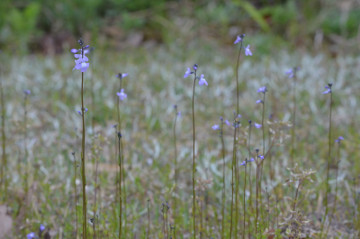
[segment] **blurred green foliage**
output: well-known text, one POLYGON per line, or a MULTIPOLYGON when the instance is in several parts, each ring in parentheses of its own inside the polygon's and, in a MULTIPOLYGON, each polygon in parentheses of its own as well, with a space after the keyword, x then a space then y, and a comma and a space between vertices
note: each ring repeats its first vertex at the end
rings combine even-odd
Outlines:
POLYGON ((233 25, 244 31, 250 29, 250 32, 269 33, 273 35, 275 39, 283 38, 285 41, 292 42, 299 38, 312 37, 318 30, 322 30, 325 35, 334 34, 349 38, 356 36, 359 27, 360 9, 352 8, 347 12, 340 14, 336 1, 325 2, 309 0, 298 1, 292 0, 263 1, 227 0, 196 1, 192 0, 104 0, 63 0, 59 1, 37 0, 1 0, 0 5, 0 48, 20 52, 26 52, 28 48, 41 44, 42 36, 72 35, 76 38, 89 33, 94 42, 100 36, 110 37, 106 29, 113 27, 123 35, 131 31, 142 31, 145 39, 152 39, 163 42, 171 42, 179 36, 177 26, 172 22, 176 18, 192 19, 195 23, 195 30, 201 28, 218 29, 213 36, 228 37, 229 30, 233 25))

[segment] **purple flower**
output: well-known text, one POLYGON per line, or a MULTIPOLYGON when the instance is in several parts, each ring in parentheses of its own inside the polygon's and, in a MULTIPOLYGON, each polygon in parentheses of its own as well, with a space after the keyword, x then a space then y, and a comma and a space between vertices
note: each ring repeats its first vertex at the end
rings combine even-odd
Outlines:
POLYGON ((80 70, 82 72, 86 72, 89 66, 89 63, 86 62, 90 59, 88 59, 85 54, 86 54, 85 50, 83 54, 82 53, 82 49, 76 51, 76 49, 72 49, 71 52, 74 53, 74 57, 78 59, 76 60, 75 61, 75 68, 74 66, 73 70, 80 70), (80 54, 77 54, 77 52, 80 52, 80 54))
POLYGON ((252 158, 249 160, 248 161, 248 162, 252 162, 256 159, 252 158))
POLYGON ((256 101, 256 104, 262 103, 264 102, 260 99, 256 101))
POLYGON ((200 86, 206 84, 204 85, 208 86, 208 84, 206 80, 207 79, 205 79, 203 74, 202 73, 199 80, 199 84, 200 86))
POLYGON ((243 38, 245 35, 246 34, 241 34, 243 35, 237 35, 236 40, 235 39, 234 44, 239 44, 237 43, 242 42, 243 38))
POLYGON ((250 45, 248 45, 245 49, 245 55, 248 56, 252 56, 252 53, 250 49, 250 45))
POLYGON ((120 79, 120 80, 126 77, 127 75, 128 77, 128 73, 120 73, 115 76, 120 79))
POLYGON ((188 67, 184 75, 184 79, 185 78, 189 77, 192 73, 189 67, 188 67))
POLYGON ((242 161, 244 162, 240 163, 240 166, 242 166, 246 165, 246 161, 242 161))
POLYGON ((344 141, 344 137, 343 136, 339 136, 338 139, 335 140, 335 142, 340 143, 343 139, 344 141))
POLYGON ((43 232, 45 230, 45 226, 42 224, 41 223, 39 228, 40 232, 43 232))
POLYGON ((31 91, 27 89, 28 90, 25 90, 23 91, 25 95, 30 95, 31 93, 31 91))
POLYGON ((332 92, 331 89, 331 85, 326 86, 324 87, 328 90, 326 90, 321 94, 327 94, 332 92))
POLYGON ((219 130, 220 128, 220 126, 216 124, 212 126, 212 129, 215 130, 219 130))
POLYGON ((263 126, 261 124, 255 123, 254 122, 254 126, 257 128, 261 128, 263 126))
POLYGON ((294 73, 293 69, 290 69, 285 72, 285 73, 288 77, 289 78, 293 78, 294 77, 294 73))
POLYGON ((196 71, 198 67, 198 65, 196 64, 194 64, 193 69, 196 71))
POLYGON ((226 125, 230 126, 231 125, 229 121, 227 120, 224 121, 226 125))
POLYGON ((264 156, 262 155, 258 155, 258 159, 259 158, 263 160, 264 158, 264 156))
POLYGON ((257 91, 259 93, 264 93, 264 95, 267 91, 267 90, 266 86, 264 86, 260 87, 257 91))
POLYGON ((27 234, 27 239, 32 239, 36 238, 36 234, 34 232, 30 232, 32 233, 27 234))
POLYGON ((76 53, 80 50, 76 49, 71 49, 71 53, 75 54, 76 53))
MULTIPOLYGON (((82 116, 82 112, 79 110, 77 111, 80 116, 82 116)), ((85 114, 88 110, 86 107, 84 110, 84 112, 85 114)))
POLYGON ((243 115, 239 114, 238 113, 237 118, 241 118, 242 116, 243 115))
POLYGON ((117 92, 117 95, 122 102, 126 97, 127 99, 127 94, 124 93, 124 89, 120 89, 122 90, 119 92, 117 92))

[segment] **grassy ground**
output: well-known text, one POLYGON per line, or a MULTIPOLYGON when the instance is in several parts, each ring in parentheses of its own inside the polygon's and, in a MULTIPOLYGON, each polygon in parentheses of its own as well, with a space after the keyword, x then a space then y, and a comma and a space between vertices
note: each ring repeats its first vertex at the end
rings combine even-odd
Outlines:
MULTIPOLYGON (((118 231, 118 210, 115 177, 117 171, 116 142, 117 137, 112 125, 117 123, 116 98, 119 83, 115 75, 120 72, 130 73, 122 82, 128 97, 120 106, 123 122, 122 132, 124 145, 126 204, 123 208, 125 221, 123 238, 147 238, 147 227, 150 222, 150 238, 164 238, 162 204, 169 204, 168 220, 175 228, 176 238, 192 238, 192 186, 191 182, 192 136, 191 106, 192 79, 182 77, 186 69, 195 63, 199 65, 198 73, 204 74, 210 86, 196 88, 195 104, 196 126, 198 229, 200 238, 220 238, 222 177, 221 140, 211 126, 219 123, 220 115, 231 122, 236 103, 236 84, 234 71, 237 52, 236 47, 222 49, 215 44, 192 44, 169 47, 131 49, 121 52, 101 52, 97 50, 89 54, 90 68, 85 74, 85 107, 89 109, 86 115, 86 161, 88 209, 88 218, 95 218, 96 238, 116 238, 118 231), (173 143, 174 103, 182 114, 177 123, 178 192, 174 194, 174 147, 173 143), (178 199, 177 207, 173 208, 174 196, 178 199), (178 215, 175 225, 173 212, 178 215), (96 205, 94 201, 95 190, 97 195, 96 205)), ((320 238, 321 222, 325 211, 326 173, 328 153, 329 96, 321 94, 328 83, 333 83, 332 139, 332 161, 330 169, 329 218, 332 218, 327 238, 357 238, 360 226, 358 203, 360 162, 359 157, 359 105, 360 75, 359 58, 347 56, 332 58, 322 53, 279 51, 271 55, 257 55, 256 46, 252 46, 254 56, 242 58, 239 70, 241 126, 237 140, 239 163, 247 157, 248 119, 261 124, 262 106, 254 102, 262 96, 256 91, 260 86, 267 86, 264 122, 266 149, 273 145, 264 162, 263 174, 260 228, 264 238, 272 238, 270 234, 275 230, 277 238, 289 238, 297 232, 298 238, 320 238), (293 163, 290 156, 294 81, 285 75, 285 71, 295 66, 300 66, 296 90, 297 108, 295 131, 295 155, 293 163), (315 171, 311 176, 312 182, 305 180, 301 187, 295 213, 293 211, 293 201, 301 172, 311 169, 315 171), (335 140, 339 135, 344 137, 338 158, 335 140), (338 185, 337 209, 333 211, 336 181, 338 185), (298 174, 289 172, 298 164, 298 174), (338 167, 337 181, 335 176, 338 167)), ((4 174, 9 184, 7 193, 2 182, 2 199, 14 221, 12 238, 24 238, 27 233, 38 230, 40 223, 44 224, 53 238, 75 238, 75 211, 78 211, 79 226, 78 237, 81 230, 81 183, 80 179, 81 117, 76 111, 81 109, 80 93, 81 73, 73 70, 73 57, 70 53, 54 57, 46 56, 3 56, 1 78, 6 112, 5 123, 7 164, 4 174), (74 157, 78 165, 76 178, 78 202, 75 208, 74 173, 74 157), (27 122, 24 122, 24 89, 32 90, 26 102, 27 122), (27 197, 24 190, 26 184, 29 188, 27 197)), ((232 127, 227 127, 224 131, 226 154, 226 238, 229 238, 231 192, 232 127)), ((246 225, 246 235, 255 239, 254 220, 254 195, 250 196, 250 188, 247 184, 246 210, 252 221, 246 225)), ((250 147, 254 158, 256 147, 262 155, 262 130, 254 128, 250 147)), ((240 173, 239 213, 243 216, 243 166, 240 173)), ((252 163, 247 167, 252 169, 252 192, 254 193, 256 164, 252 163)), ((237 239, 242 235, 243 225, 240 218, 237 239)), ((93 236, 93 226, 89 223, 89 235, 93 236)))

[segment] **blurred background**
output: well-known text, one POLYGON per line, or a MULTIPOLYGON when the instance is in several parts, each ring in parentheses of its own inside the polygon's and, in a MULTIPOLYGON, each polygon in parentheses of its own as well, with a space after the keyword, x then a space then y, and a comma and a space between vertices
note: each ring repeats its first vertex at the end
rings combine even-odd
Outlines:
POLYGON ((169 45, 180 41, 186 43, 194 39, 201 39, 205 42, 215 42, 231 45, 237 34, 244 33, 251 36, 255 36, 252 44, 257 46, 257 51, 261 53, 270 53, 277 48, 287 48, 306 49, 310 51, 327 50, 332 54, 343 52, 358 53, 360 38, 359 30, 360 16, 360 0, 255 0, 251 1, 239 0, 92 0, 60 0, 56 1, 42 0, 0 0, 0 50, 12 53, 33 53, 58 54, 76 45, 76 39, 83 37, 87 43, 102 49, 121 49, 131 47, 145 46, 149 47, 161 44, 169 45))

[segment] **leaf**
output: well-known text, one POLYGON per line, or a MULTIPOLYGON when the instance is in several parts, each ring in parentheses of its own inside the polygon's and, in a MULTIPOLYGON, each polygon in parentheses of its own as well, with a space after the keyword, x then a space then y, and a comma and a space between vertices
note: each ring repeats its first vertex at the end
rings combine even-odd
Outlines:
POLYGON ((268 32, 270 31, 270 28, 266 21, 263 18, 260 12, 248 2, 246 1, 239 1, 233 0, 234 5, 238 6, 244 9, 257 24, 261 27, 263 31, 268 32))

